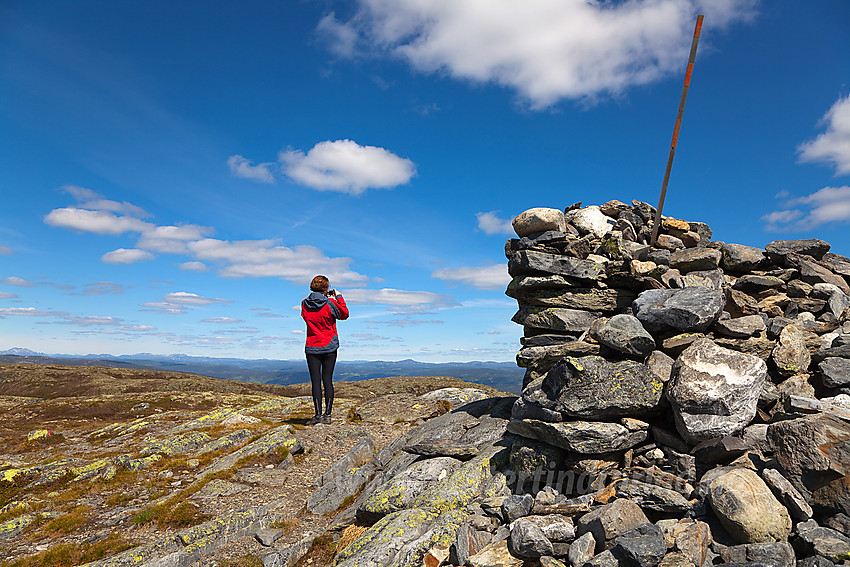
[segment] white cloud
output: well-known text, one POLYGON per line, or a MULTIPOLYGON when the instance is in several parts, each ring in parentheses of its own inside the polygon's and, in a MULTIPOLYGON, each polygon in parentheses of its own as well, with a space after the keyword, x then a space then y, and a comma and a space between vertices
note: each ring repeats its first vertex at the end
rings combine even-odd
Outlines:
POLYGON ((495 83, 515 90, 535 108, 547 107, 562 99, 592 98, 600 94, 620 94, 630 87, 649 83, 680 70, 689 48, 696 14, 700 11, 706 14, 706 26, 725 27, 734 21, 750 18, 757 0, 634 0, 622 2, 590 2, 586 0, 527 0, 523 2, 476 2, 472 1, 424 2, 420 0, 359 0, 360 11, 349 21, 341 23, 327 17, 320 24, 327 38, 338 37, 337 55, 354 52, 352 34, 360 41, 404 60, 419 71, 444 73, 457 79, 495 83))
POLYGON ((187 243, 209 236, 214 233, 214 229, 210 227, 194 225, 183 225, 179 226, 157 226, 145 231, 137 243, 138 248, 164 253, 180 254, 186 252, 187 243))
MULTIPOLYGON (((793 230, 792 231, 808 230, 827 223, 833 223, 850 222, 850 185, 840 187, 825 187, 807 196, 787 199, 782 210, 772 212, 763 216, 762 220, 766 223, 765 229, 769 231, 793 230)), ((781 193, 778 197, 787 197, 786 193, 781 193)))
POLYGON ((280 153, 280 160, 283 164, 286 175, 298 183, 319 190, 335 191, 357 195, 369 188, 389 188, 408 183, 416 173, 415 165, 411 160, 400 157, 383 148, 371 146, 362 146, 351 140, 324 141, 317 144, 305 154, 299 150, 288 150, 280 153))
POLYGON ((511 279, 507 272, 507 265, 498 264, 490 266, 474 267, 446 268, 437 270, 432 273, 432 277, 448 281, 454 281, 469 285, 478 289, 495 289, 504 288, 509 283, 511 279))
POLYGON ((181 270, 188 271, 202 272, 206 272, 210 269, 206 264, 196 261, 191 261, 182 263, 178 266, 181 270))
POLYGON ((129 264, 145 260, 150 260, 156 257, 152 253, 144 250, 120 248, 104 254, 100 260, 106 263, 121 264, 129 264))
POLYGON ((215 303, 230 303, 230 300, 219 298, 210 298, 201 296, 197 294, 186 292, 173 292, 165 295, 164 302, 188 306, 203 306, 215 303))
POLYGON ((150 325, 123 325, 119 327, 119 330, 130 332, 147 332, 154 331, 156 328, 150 325))
POLYGON ((220 324, 234 324, 243 322, 243 320, 238 319, 230 317, 209 317, 211 318, 206 318, 202 320, 202 322, 220 324))
POLYGON ((343 293, 345 300, 352 304, 374 304, 390 306, 390 311, 403 312, 422 311, 443 308, 455 307, 459 305, 453 297, 425 291, 410 291, 385 288, 380 290, 358 289, 348 290, 343 293))
POLYGON ((185 305, 181 305, 165 302, 149 302, 141 304, 144 309, 140 311, 149 311, 167 314, 183 314, 187 312, 187 308, 185 305))
POLYGON ((839 98, 822 118, 821 123, 826 126, 826 131, 813 140, 804 143, 799 146, 800 160, 806 162, 830 162, 835 166, 837 175, 850 174, 850 95, 844 98, 839 98))
POLYGON ((67 207, 53 210, 45 216, 44 221, 51 226, 101 234, 119 235, 128 232, 143 232, 154 229, 154 225, 131 216, 117 216, 109 212, 90 210, 73 207, 67 207))
POLYGON ((79 208, 124 214, 139 217, 147 217, 152 216, 148 212, 141 208, 128 202, 118 202, 106 199, 95 191, 85 188, 72 185, 66 185, 60 188, 70 194, 81 204, 79 208))
POLYGON ((123 319, 106 316, 70 316, 65 318, 65 323, 82 326, 104 326, 119 325, 123 323, 123 319))
POLYGON ((321 19, 316 29, 318 35, 327 45, 330 50, 336 55, 343 58, 350 58, 356 55, 358 35, 356 31, 349 26, 342 23, 336 19, 334 11, 321 19))
POLYGON ((32 307, 27 307, 23 308, 4 308, 0 309, 0 316, 20 316, 43 317, 65 317, 69 314, 66 312, 43 310, 39 310, 32 307))
POLYGON ((6 292, 0 292, 0 299, 13 299, 18 297, 17 295, 12 293, 6 292))
POLYGON ((201 260, 219 262, 226 264, 218 273, 225 277, 279 277, 297 283, 308 283, 315 274, 323 273, 336 285, 348 284, 367 281, 367 277, 351 270, 348 265, 353 261, 349 258, 329 258, 317 247, 305 245, 290 248, 279 245, 273 240, 226 241, 215 239, 204 239, 189 243, 188 248, 190 253, 201 260))
POLYGON ((274 183, 274 177, 271 170, 276 164, 267 162, 254 165, 251 161, 240 155, 233 155, 228 158, 227 163, 231 173, 235 177, 247 179, 262 183, 274 183))
POLYGON ((496 213, 499 211, 491 211, 489 212, 478 212, 476 216, 478 223, 478 228, 486 234, 491 235, 510 235, 514 234, 511 219, 501 219, 496 213))
POLYGON ((17 287, 35 287, 36 284, 22 278, 15 276, 11 276, 1 280, 0 279, 0 284, 16 286, 17 287))
POLYGON ((9 255, 13 254, 13 250, 11 248, 1 245, 0 246, 0 255, 9 255))
POLYGON ((121 284, 109 282, 96 282, 87 284, 86 283, 85 289, 80 295, 100 295, 112 293, 119 294, 123 292, 126 287, 121 284))
POLYGON ((408 317, 389 320, 390 321, 382 321, 370 320, 369 323, 374 324, 384 325, 392 327, 404 327, 428 324, 444 324, 444 321, 440 320, 426 320, 412 319, 408 317))

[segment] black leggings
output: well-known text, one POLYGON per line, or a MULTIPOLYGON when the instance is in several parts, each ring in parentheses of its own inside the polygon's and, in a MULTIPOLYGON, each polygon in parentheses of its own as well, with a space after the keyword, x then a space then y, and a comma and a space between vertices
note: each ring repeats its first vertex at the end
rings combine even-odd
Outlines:
POLYGON ((327 416, 331 414, 334 397, 334 389, 332 381, 334 368, 337 357, 337 351, 321 354, 316 354, 306 353, 306 359, 312 385, 312 395, 314 403, 316 415, 322 415, 322 389, 324 385, 324 397, 327 416))

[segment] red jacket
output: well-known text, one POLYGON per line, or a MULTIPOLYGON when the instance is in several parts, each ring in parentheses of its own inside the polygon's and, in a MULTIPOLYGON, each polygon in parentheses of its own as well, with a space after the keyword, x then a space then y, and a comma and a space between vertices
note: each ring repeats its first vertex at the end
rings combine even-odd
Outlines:
POLYGON ((349 316, 349 312, 342 295, 331 299, 320 292, 312 292, 302 303, 301 316, 306 321, 307 333, 305 352, 311 354, 322 354, 332 352, 339 348, 339 344, 336 326, 336 320, 346 320, 349 316))

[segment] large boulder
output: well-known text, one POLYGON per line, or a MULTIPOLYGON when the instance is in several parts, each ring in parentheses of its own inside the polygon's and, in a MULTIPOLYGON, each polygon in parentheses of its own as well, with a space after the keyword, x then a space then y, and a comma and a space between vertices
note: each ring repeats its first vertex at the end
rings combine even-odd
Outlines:
POLYGON ((768 429, 768 438, 773 446, 776 457, 790 482, 815 506, 850 513, 850 470, 850 424, 836 417, 824 413, 794 419, 781 421, 771 424, 768 429))
POLYGON ((718 318, 726 302, 724 292, 703 287, 689 287, 677 290, 653 289, 642 292, 633 303, 632 307, 635 315, 648 330, 652 332, 675 330, 682 332, 699 332, 707 330, 718 318))
POLYGON ((744 245, 728 243, 721 244, 721 259, 720 264, 723 269, 733 273, 745 273, 764 266, 768 262, 768 258, 764 250, 744 245))
POLYGON ((752 469, 736 468, 719 476, 711 481, 709 489, 709 503, 726 530, 740 543, 760 543, 786 540, 790 533, 792 525, 789 513, 778 501, 763 480, 752 469))
POLYGON ((525 237, 537 232, 553 231, 566 232, 566 223, 563 212, 559 209, 545 208, 532 208, 521 213, 512 221, 512 225, 518 236, 525 237))
POLYGON ((766 363, 758 357, 730 350, 717 345, 709 339, 700 339, 683 351, 674 365, 672 378, 668 384, 667 397, 671 403, 676 427, 683 438, 693 444, 715 437, 720 437, 740 432, 754 417, 767 373, 766 363))
POLYGON ((784 261, 790 254, 807 255, 819 260, 830 250, 830 243, 817 239, 801 239, 799 240, 778 240, 770 242, 766 247, 767 253, 773 260, 784 261))
POLYGON ((541 406, 560 412, 565 416, 586 419, 607 419, 645 415, 655 412, 662 397, 664 382, 644 364, 633 361, 610 362, 599 356, 587 356, 579 358, 566 357, 550 369, 541 386, 548 399, 537 399, 541 406))
POLYGON ((594 321, 599 318, 600 314, 588 311, 561 308, 521 307, 511 320, 526 327, 563 332, 569 332, 580 333, 588 330, 594 321))
POLYGON ((648 424, 634 420, 628 423, 629 427, 617 423, 577 421, 553 423, 530 419, 526 419, 519 421, 511 421, 508 427, 509 432, 529 438, 543 441, 548 444, 581 454, 600 454, 629 449, 646 440, 648 436, 648 424))
POLYGON ((648 518, 637 504, 627 499, 618 499, 586 514, 579 518, 576 534, 580 536, 586 533, 592 533, 596 542, 596 550, 600 551, 605 548, 619 535, 644 524, 648 523, 648 518))
POLYGON ((711 248, 684 248, 686 249, 676 250, 671 254, 670 265, 673 268, 678 270, 682 273, 705 270, 713 270, 717 268, 721 258, 721 251, 711 248))

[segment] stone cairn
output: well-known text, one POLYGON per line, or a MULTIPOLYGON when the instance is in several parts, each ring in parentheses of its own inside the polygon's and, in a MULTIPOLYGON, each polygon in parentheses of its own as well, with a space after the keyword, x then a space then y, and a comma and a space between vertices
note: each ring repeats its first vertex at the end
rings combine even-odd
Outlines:
MULTIPOLYGON (((344 459, 328 472, 307 502, 307 510, 322 514, 337 507, 344 495, 357 495, 355 501, 336 515, 334 529, 359 536, 337 553, 333 564, 340 567, 444 565, 554 567, 706 567, 710 565, 816 567, 850 563, 850 262, 820 240, 773 241, 764 249, 714 241, 708 225, 665 217, 655 246, 648 245, 654 209, 646 203, 612 201, 600 206, 526 210, 513 221, 518 237, 505 244, 512 281, 505 292, 520 303, 513 320, 525 328, 517 363, 527 369, 521 397, 479 399, 431 420, 393 441, 358 469, 344 459)), ((289 563, 263 559, 267 567, 289 563)))

